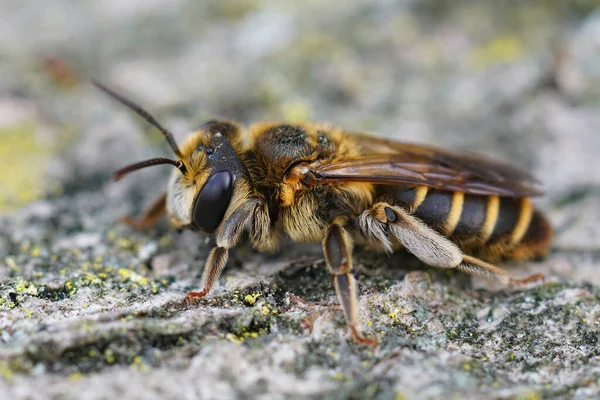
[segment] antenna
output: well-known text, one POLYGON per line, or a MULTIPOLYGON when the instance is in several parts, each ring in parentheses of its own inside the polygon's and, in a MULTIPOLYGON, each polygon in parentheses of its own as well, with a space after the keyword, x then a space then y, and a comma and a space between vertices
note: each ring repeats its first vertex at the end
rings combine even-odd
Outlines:
POLYGON ((184 175, 187 170, 185 166, 182 161, 178 160, 177 161, 166 158, 154 158, 147 160, 143 161, 133 164, 127 166, 119 170, 114 173, 113 178, 116 181, 118 181, 126 175, 132 172, 145 168, 157 165, 169 164, 174 166, 180 170, 184 175))
POLYGON ((176 142, 172 133, 161 125, 151 114, 136 104, 110 89, 101 83, 92 79, 92 83, 97 87, 110 96, 135 112, 149 123, 161 131, 165 137, 168 143, 174 152, 179 158, 183 158, 182 154, 176 142))

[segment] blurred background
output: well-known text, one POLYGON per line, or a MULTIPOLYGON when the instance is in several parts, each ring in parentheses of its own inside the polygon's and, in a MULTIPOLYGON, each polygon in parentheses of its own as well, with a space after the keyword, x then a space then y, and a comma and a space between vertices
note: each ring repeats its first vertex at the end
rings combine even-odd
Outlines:
MULTIPOLYGON (((50 0, 5 0, 0 3, 0 178, 0 213, 6 214, 41 197, 68 195, 79 190, 113 193, 110 174, 117 166, 146 157, 169 154, 161 136, 131 112, 113 102, 88 83, 95 77, 141 104, 181 138, 196 125, 213 118, 230 118, 246 123, 268 119, 327 121, 352 131, 366 131, 403 140, 483 152, 531 170, 544 181, 550 195, 565 196, 565 190, 600 182, 599 151, 600 53, 600 11, 597 0, 559 1, 390 1, 344 0, 290 2, 270 0, 193 1, 179 0, 82 1, 50 0)), ((159 168, 141 173, 135 183, 122 183, 120 193, 149 185, 154 192, 168 170, 159 168)))

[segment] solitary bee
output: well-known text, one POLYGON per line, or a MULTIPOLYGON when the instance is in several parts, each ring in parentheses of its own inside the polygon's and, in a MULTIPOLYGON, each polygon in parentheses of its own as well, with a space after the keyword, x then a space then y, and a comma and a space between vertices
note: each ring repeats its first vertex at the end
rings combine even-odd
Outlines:
POLYGON ((442 268, 452 268, 517 286, 543 277, 536 275, 523 279, 512 278, 503 270, 491 264, 505 258, 528 260, 546 255, 553 231, 544 216, 532 206, 529 197, 541 194, 533 177, 511 166, 475 156, 449 152, 432 147, 395 142, 361 134, 351 134, 330 126, 316 124, 258 123, 246 129, 231 121, 209 121, 190 134, 182 146, 177 145, 171 132, 161 126, 148 112, 100 83, 94 83, 102 90, 134 111, 164 134, 177 159, 156 158, 130 165, 116 172, 114 178, 118 180, 131 172, 154 165, 167 164, 175 166, 165 191, 143 214, 139 220, 128 218, 124 221, 138 229, 152 226, 166 210, 174 226, 214 234, 217 243, 209 254, 203 273, 200 291, 187 293, 186 302, 191 303, 209 294, 227 262, 229 249, 237 244, 243 232, 247 231, 251 245, 260 251, 275 251, 285 237, 297 242, 321 243, 328 268, 352 337, 355 341, 372 345, 375 341, 362 335, 358 327, 356 283, 352 273, 352 251, 353 243, 390 253, 399 249, 406 249, 427 265, 442 268))

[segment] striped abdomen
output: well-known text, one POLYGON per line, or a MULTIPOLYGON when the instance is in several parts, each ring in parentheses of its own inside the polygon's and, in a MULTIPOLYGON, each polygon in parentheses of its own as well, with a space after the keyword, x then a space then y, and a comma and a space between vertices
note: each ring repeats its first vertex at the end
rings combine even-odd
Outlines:
POLYGON ((529 198, 517 198, 469 195, 463 193, 437 190, 424 187, 411 188, 401 187, 386 187, 386 194, 392 197, 396 204, 404 208, 431 227, 459 245, 464 252, 474 254, 491 261, 504 257, 520 259, 528 259, 543 256, 547 253, 552 231, 546 219, 539 211, 534 209, 529 198))

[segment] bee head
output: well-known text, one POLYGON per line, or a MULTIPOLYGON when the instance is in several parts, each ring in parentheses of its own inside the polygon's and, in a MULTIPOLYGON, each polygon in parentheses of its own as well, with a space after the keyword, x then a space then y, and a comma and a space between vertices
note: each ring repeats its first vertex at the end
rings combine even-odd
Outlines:
POLYGON ((159 124, 154 117, 137 105, 98 82, 93 82, 97 87, 135 112, 162 132, 178 160, 166 158, 155 158, 129 165, 115 172, 113 178, 119 180, 130 173, 151 166, 169 164, 176 167, 171 176, 167 190, 167 210, 175 225, 213 233, 223 220, 234 197, 234 188, 239 188, 237 198, 241 200, 249 193, 248 173, 236 152, 232 143, 238 144, 239 129, 235 124, 228 122, 210 121, 200 127, 196 132, 192 133, 181 148, 177 144, 171 132, 159 124))
POLYGON ((182 149, 186 170, 183 174, 173 170, 167 192, 167 210, 176 225, 188 226, 193 229, 208 232, 214 232, 221 223, 230 208, 230 204, 237 199, 241 199, 248 194, 248 172, 236 152, 233 144, 237 139, 239 130, 233 123, 225 122, 211 121, 189 136, 182 149))

